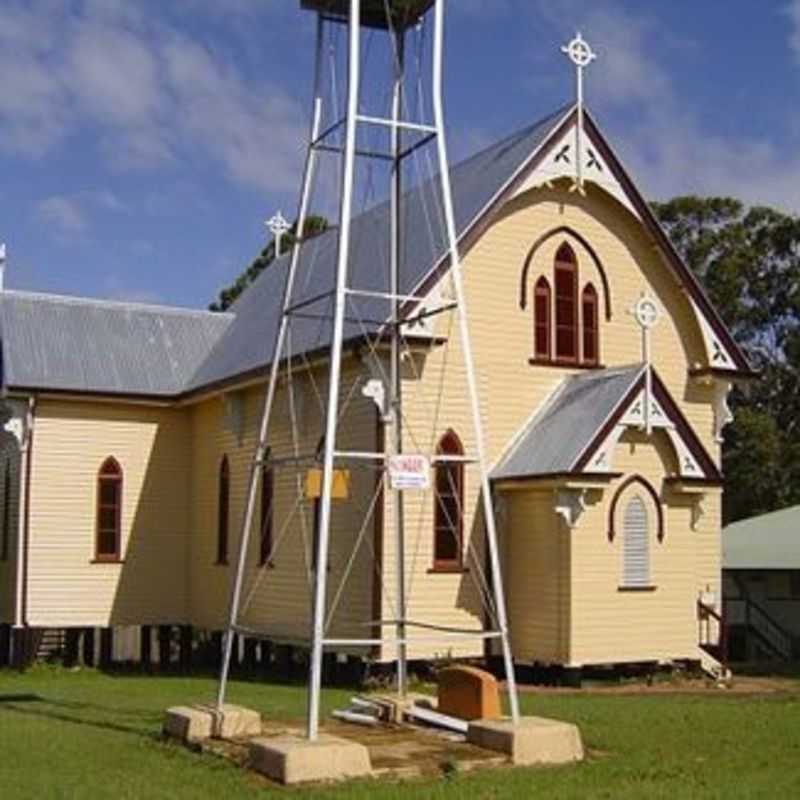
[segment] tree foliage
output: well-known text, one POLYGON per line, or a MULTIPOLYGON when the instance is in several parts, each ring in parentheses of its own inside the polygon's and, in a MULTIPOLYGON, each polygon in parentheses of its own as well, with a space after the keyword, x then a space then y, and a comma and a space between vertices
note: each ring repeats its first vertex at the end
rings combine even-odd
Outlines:
MULTIPOLYGON (((232 284, 219 291, 218 300, 209 305, 209 310, 217 312, 227 311, 239 297, 275 259, 275 240, 271 239, 249 266, 240 274, 232 284)), ((328 227, 328 221, 322 216, 311 215, 306 219, 305 230, 305 238, 308 239, 325 231, 328 227)), ((284 236, 282 242, 282 254, 288 254, 296 239, 296 221, 284 236)))
POLYGON ((653 207, 680 254, 703 283, 711 299, 761 375, 745 389, 737 387, 731 396, 736 420, 726 429, 723 457, 726 485, 723 507, 726 522, 800 503, 800 218, 769 207, 748 207, 732 198, 686 196, 653 207))

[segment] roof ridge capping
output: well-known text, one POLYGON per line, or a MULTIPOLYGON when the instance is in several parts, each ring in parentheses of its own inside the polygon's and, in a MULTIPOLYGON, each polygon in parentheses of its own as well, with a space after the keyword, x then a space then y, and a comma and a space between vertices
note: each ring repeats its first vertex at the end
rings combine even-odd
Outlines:
POLYGON ((188 307, 163 304, 109 299, 73 295, 9 289, 5 289, 0 297, 7 296, 58 303, 81 305, 92 305, 111 308, 145 311, 156 313, 180 314, 225 319, 232 319, 236 314, 230 311, 216 312, 205 309, 197 309, 188 307))
MULTIPOLYGON (((741 519, 736 520, 723 527, 723 532, 740 526, 744 527, 758 520, 766 520, 770 518, 800 514, 800 503, 790 506, 741 519)), ((798 532, 798 539, 800 539, 800 529, 798 532)))

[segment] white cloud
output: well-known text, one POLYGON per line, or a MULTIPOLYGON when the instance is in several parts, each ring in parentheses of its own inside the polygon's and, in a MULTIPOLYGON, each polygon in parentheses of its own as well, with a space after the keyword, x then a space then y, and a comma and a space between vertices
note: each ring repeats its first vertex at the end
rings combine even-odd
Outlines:
POLYGON ((92 215, 98 212, 119 213, 127 211, 127 207, 116 194, 106 189, 82 191, 70 194, 51 195, 40 201, 36 207, 36 217, 57 238, 64 240, 73 240, 81 237, 89 230, 92 215))
POLYGON ((279 190, 291 189, 295 187, 302 143, 304 139, 303 113, 298 103, 277 87, 266 84, 256 87, 247 85, 233 69, 215 60, 205 48, 182 37, 173 39, 164 49, 167 80, 181 117, 184 130, 225 165, 229 174, 239 182, 279 190))
POLYGON ((78 237, 85 233, 88 227, 88 219, 77 198, 63 195, 53 195, 41 201, 37 207, 37 215, 42 224, 59 238, 71 238, 78 237))
POLYGON ((151 47, 137 35, 105 24, 82 22, 76 26, 74 36, 69 44, 66 67, 70 76, 71 89, 87 111, 101 122, 124 127, 150 124, 157 114, 162 101, 156 56, 151 47))
MULTIPOLYGON (((674 55, 694 50, 695 42, 677 39, 662 30, 645 9, 632 12, 610 2, 599 8, 574 0, 536 0, 533 21, 546 21, 565 41, 579 28, 599 55, 586 77, 587 101, 591 109, 600 109, 600 121, 617 153, 622 157, 647 197, 666 198, 679 194, 730 194, 752 203, 768 203, 799 212, 797 187, 800 181, 800 159, 763 137, 722 135, 702 121, 685 94, 679 94, 669 71, 662 62, 665 52, 674 55)), ((792 37, 800 58, 800 0, 793 0, 792 7, 797 26, 792 37)), ((547 53, 547 62, 552 64, 552 53, 547 53)), ((791 113, 786 111, 788 128, 791 113)))
MULTIPOLYGON (((67 14, 54 14, 47 0, 5 0, 3 24, 0 28, 0 70, 4 84, 4 101, 0 109, 0 149, 36 159, 56 149, 73 133, 90 134, 104 160, 114 169, 154 168, 168 162, 203 158, 219 165, 230 181, 276 191, 294 190, 299 172, 304 113, 294 98, 262 78, 248 78, 232 65, 233 61, 170 29, 163 15, 153 22, 135 4, 112 0, 82 0, 67 14)), ((224 9, 242 18, 253 3, 226 0, 224 9)), ((183 8, 211 11, 205 0, 183 0, 183 8)))

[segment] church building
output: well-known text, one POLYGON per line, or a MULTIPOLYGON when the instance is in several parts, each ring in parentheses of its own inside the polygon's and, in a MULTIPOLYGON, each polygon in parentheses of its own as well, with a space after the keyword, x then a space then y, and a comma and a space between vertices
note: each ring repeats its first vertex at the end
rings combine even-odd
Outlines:
MULTIPOLYGON (((569 668, 626 663, 697 662, 718 671, 716 616, 721 611, 721 435, 731 416, 725 401, 733 383, 751 376, 746 358, 671 243, 591 114, 569 104, 451 168, 458 238, 497 523, 514 659, 518 665, 558 665, 569 668)), ((0 454, 0 617, 4 642, 51 630, 103 629, 108 647, 150 648, 142 639, 160 625, 211 633, 224 629, 245 496, 289 257, 272 262, 227 312, 219 313, 8 290, 0 292, 3 424, 0 454)), ((445 629, 475 629, 475 637, 414 647, 410 659, 475 658, 493 652, 481 632, 491 617, 478 480, 467 460, 472 429, 460 375, 446 369, 458 347, 446 313, 428 317, 426 309, 447 303, 448 254, 445 239, 427 236, 428 216, 436 203, 434 183, 422 183, 402 196, 406 235, 400 272, 401 291, 419 299, 405 308, 409 346, 403 362, 406 427, 432 431, 430 488, 405 494, 408 616, 445 629)), ((299 431, 307 451, 319 450, 324 428, 318 396, 327 390, 327 333, 311 314, 293 333, 293 356, 283 367, 255 517, 259 531, 247 553, 239 632, 244 638, 300 647, 308 641, 318 497, 318 465, 298 459, 289 430, 299 431)), ((394 619, 393 501, 381 470, 354 467, 341 477, 333 509, 329 563, 331 636, 367 638, 394 619)), ((387 308, 363 301, 344 330, 342 449, 388 452, 391 422, 382 406, 380 326, 387 308)), ((365 280, 389 248, 385 206, 377 205, 353 220, 351 271, 365 280)), ((332 229, 304 242, 298 283, 309 298, 321 296, 334 277, 336 235, 332 229)), ((345 651, 380 663, 393 659, 391 646, 345 651)))

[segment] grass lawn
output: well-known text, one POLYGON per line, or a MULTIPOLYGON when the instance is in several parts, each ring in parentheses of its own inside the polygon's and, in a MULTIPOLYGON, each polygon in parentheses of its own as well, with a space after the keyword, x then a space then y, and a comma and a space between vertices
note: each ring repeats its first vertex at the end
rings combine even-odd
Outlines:
MULTIPOLYGON (((317 798, 503 798, 507 797, 600 798, 800 798, 800 680, 788 691, 763 697, 732 694, 526 694, 522 699, 524 713, 550 716, 579 723, 591 756, 585 764, 567 768, 498 770, 451 776, 428 782, 389 783, 365 782, 338 787, 288 790, 270 786, 258 777, 213 756, 196 754, 159 740, 163 709, 174 704, 207 701, 214 695, 213 679, 108 675, 86 670, 75 672, 50 667, 39 667, 24 675, 0 670, 0 798, 218 798, 244 798, 298 794, 317 798)), ((273 718, 298 720, 304 713, 305 691, 299 686, 238 682, 231 684, 230 700, 262 710, 273 718)), ((324 695, 326 710, 345 704, 352 692, 329 690, 324 695)))

